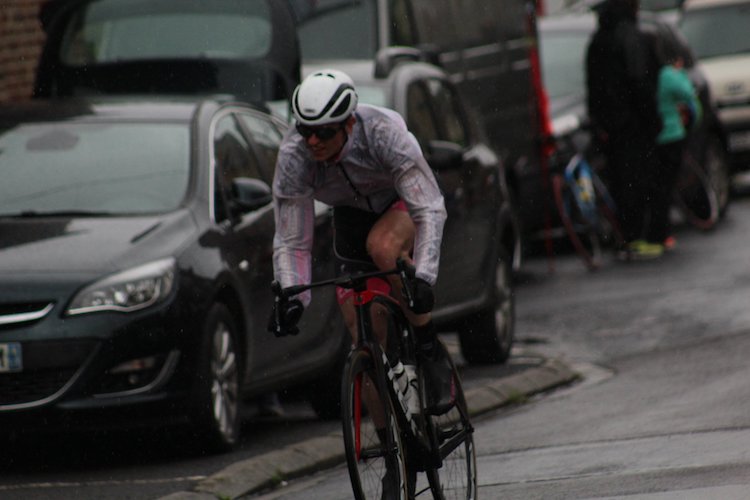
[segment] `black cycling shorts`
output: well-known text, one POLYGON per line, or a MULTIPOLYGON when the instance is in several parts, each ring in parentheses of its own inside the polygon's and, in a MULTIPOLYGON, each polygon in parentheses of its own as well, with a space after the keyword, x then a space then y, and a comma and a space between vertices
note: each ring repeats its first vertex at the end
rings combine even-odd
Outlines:
POLYGON ((366 246, 367 238, 372 228, 381 216, 387 211, 392 209, 401 210, 406 210, 406 206, 403 201, 397 200, 381 213, 372 212, 347 206, 334 207, 333 212, 334 242, 334 250, 337 261, 338 276, 358 271, 368 271, 373 269, 374 264, 367 251, 366 246))
MULTIPOLYGON (((345 206, 334 207, 333 214, 334 240, 334 252, 340 264, 355 261, 372 264, 372 261, 366 250, 366 242, 370 231, 382 214, 345 206)), ((341 265, 336 266, 341 269, 341 265)))

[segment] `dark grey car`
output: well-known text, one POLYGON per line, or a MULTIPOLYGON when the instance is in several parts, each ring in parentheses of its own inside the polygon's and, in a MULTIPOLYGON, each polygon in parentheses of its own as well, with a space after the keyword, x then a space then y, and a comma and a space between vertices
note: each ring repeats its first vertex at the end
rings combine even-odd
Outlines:
MULTIPOLYGON (((38 101, 0 108, 0 256, 0 434, 60 428, 79 421, 104 426, 139 425, 155 421, 185 423, 196 428, 195 436, 213 448, 227 448, 238 442, 242 404, 249 398, 302 383, 307 386, 315 408, 328 415, 337 411, 338 375, 348 344, 333 292, 316 294, 297 337, 277 339, 266 330, 271 304, 273 217, 270 187, 278 147, 286 125, 255 106, 212 99, 110 98, 38 101)), ((330 277, 334 272, 329 210, 321 206, 317 213, 313 274, 318 279, 330 277)))

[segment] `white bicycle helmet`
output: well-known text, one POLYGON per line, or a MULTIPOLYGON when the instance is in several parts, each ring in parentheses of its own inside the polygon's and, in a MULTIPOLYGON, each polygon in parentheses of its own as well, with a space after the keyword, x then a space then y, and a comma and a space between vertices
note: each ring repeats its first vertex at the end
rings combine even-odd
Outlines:
POLYGON ((331 69, 326 69, 314 73, 306 77, 295 89, 292 99, 292 109, 294 116, 298 123, 308 126, 317 126, 341 122, 350 116, 356 107, 358 100, 352 79, 342 71, 331 69))

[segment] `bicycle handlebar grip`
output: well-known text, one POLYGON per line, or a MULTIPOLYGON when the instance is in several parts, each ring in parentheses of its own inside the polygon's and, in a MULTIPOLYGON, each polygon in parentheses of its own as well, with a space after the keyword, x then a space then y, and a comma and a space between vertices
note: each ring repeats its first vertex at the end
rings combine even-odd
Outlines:
POLYGON ((398 258, 396 264, 397 262, 397 267, 405 276, 411 280, 415 279, 416 273, 416 268, 404 259, 402 258, 398 258))
POLYGON ((274 295, 279 298, 283 298, 284 294, 283 295, 283 290, 279 281, 275 280, 271 282, 271 290, 274 295))

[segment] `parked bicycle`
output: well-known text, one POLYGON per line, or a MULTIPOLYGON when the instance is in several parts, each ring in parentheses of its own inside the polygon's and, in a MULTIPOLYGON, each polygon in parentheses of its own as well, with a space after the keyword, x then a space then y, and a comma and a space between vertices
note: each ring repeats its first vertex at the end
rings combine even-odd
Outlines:
POLYGON ((378 286, 373 286, 373 280, 380 280, 390 289, 386 277, 399 274, 407 303, 411 302, 410 284, 414 277, 414 268, 400 259, 396 268, 388 271, 374 271, 371 264, 364 271, 314 283, 281 289, 277 282, 272 288, 280 301, 313 288, 333 286, 353 289, 358 332, 357 340, 347 360, 342 379, 342 417, 345 452, 354 496, 357 500, 382 499, 412 499, 430 491, 435 499, 476 499, 476 459, 472 427, 458 372, 442 342, 437 342, 450 366, 450 391, 439 391, 426 382, 424 360, 417 353, 413 331, 398 301, 378 286), (381 346, 374 332, 377 327, 387 328, 387 345, 381 346))
MULTIPOLYGON (((602 263, 603 247, 611 247, 617 250, 623 247, 624 240, 618 220, 616 205, 603 180, 587 159, 584 148, 578 146, 575 153, 563 167, 553 168, 551 180, 554 200, 563 229, 574 249, 589 269, 597 269, 602 263)), ((692 155, 686 152, 673 196, 673 205, 690 226, 703 230, 708 230, 714 227, 721 218, 721 209, 717 193, 705 170, 692 155)))
POLYGON ((552 174, 552 187, 555 202, 562 225, 575 250, 589 269, 597 269, 602 264, 602 245, 617 248, 625 244, 617 217, 616 205, 605 184, 592 167, 584 154, 579 152, 572 156, 566 165, 552 174))

